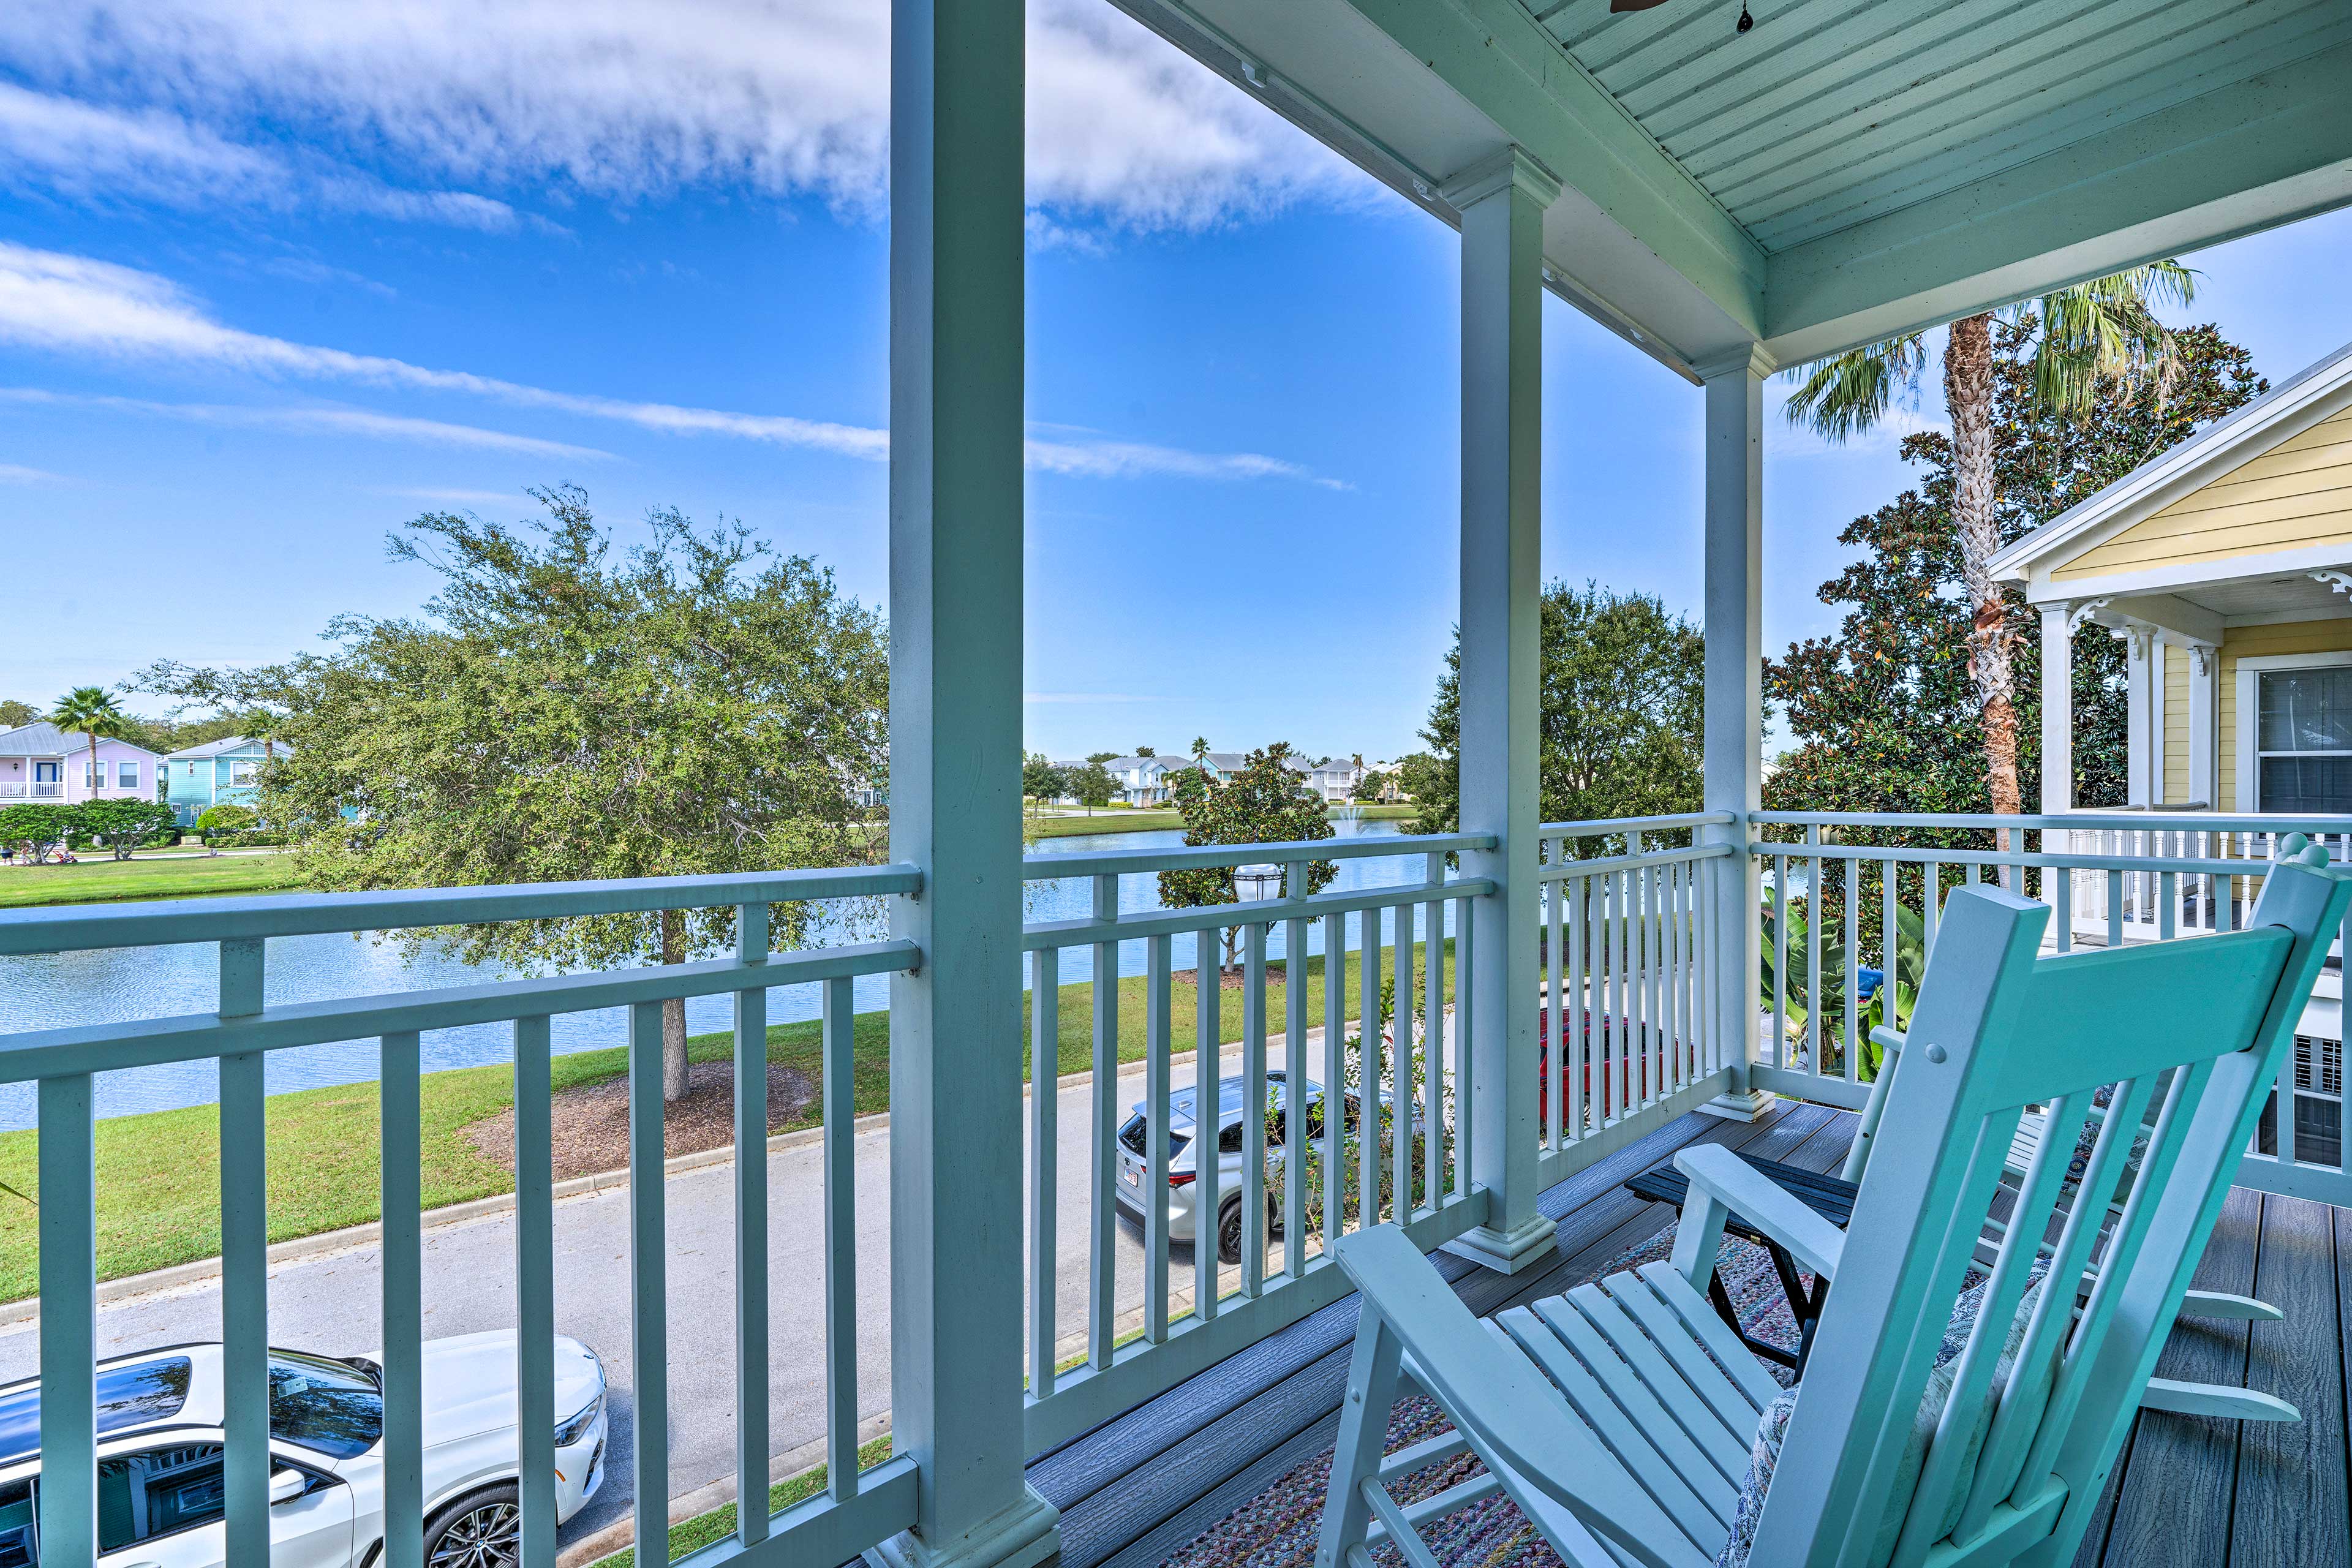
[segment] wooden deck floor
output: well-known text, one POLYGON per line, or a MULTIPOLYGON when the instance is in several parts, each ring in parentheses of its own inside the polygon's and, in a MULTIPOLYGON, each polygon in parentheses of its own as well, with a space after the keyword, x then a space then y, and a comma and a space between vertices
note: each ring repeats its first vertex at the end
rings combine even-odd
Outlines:
MULTIPOLYGON (((2245 1384, 2294 1402, 2306 1415, 2303 1424, 2253 1426, 2161 1415, 2141 1417, 2077 1562, 2078 1568, 2296 1568, 2352 1564, 2345 1373, 2352 1324, 2343 1307, 2352 1274, 2352 1212, 2241 1191, 2233 1193, 2197 1281, 2205 1288, 2256 1294, 2285 1310, 2283 1325, 2183 1324, 2166 1353, 2165 1375, 2245 1384)), ((1331 1441, 1357 1314, 1349 1297, 1030 1465, 1030 1484, 1062 1510, 1065 1568, 1150 1568, 1331 1441)), ((1790 1105, 1752 1125, 1687 1116, 1549 1191, 1539 1205, 1559 1226, 1557 1261, 1531 1274, 1507 1279, 1444 1256, 1437 1265, 1474 1310, 1486 1313, 1594 1278, 1608 1262, 1673 1222, 1673 1210, 1633 1198, 1618 1184, 1692 1142, 1717 1142, 1812 1169, 1834 1169, 1845 1155, 1853 1118, 1817 1107, 1790 1105)))

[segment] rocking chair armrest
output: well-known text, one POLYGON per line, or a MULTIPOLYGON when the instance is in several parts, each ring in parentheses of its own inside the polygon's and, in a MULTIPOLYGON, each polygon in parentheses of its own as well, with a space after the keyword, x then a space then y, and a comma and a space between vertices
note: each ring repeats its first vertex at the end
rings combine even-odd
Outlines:
MULTIPOLYGON (((1376 1327, 1395 1335, 1408 1371, 1483 1456, 1495 1458, 1647 1568, 1703 1568, 1706 1561, 1615 1456, 1599 1442, 1533 1362, 1472 1313, 1414 1245, 1393 1226, 1381 1225, 1353 1233, 1337 1243, 1337 1260, 1361 1295, 1363 1321, 1358 1342, 1359 1366, 1376 1327)), ((1351 1374, 1350 1399, 1360 1397, 1351 1374)))
POLYGON ((1682 1224, 1720 1233, 1720 1223, 1692 1212, 1695 1199, 1738 1215, 1752 1227, 1781 1245, 1802 1268, 1824 1278, 1833 1278, 1842 1261, 1844 1233, 1727 1148, 1710 1144, 1684 1149, 1675 1157, 1675 1166, 1691 1183, 1682 1224))

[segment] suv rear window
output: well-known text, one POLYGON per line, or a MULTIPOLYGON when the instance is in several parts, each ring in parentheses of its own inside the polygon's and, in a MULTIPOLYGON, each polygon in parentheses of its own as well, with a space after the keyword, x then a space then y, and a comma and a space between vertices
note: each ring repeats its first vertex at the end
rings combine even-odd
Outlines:
MULTIPOLYGON (((193 1366, 186 1357, 174 1356, 100 1370, 96 1382, 96 1429, 100 1436, 176 1415, 186 1403, 193 1366)), ((37 1455, 39 1447, 39 1392, 37 1384, 0 1396, 0 1465, 37 1455)))

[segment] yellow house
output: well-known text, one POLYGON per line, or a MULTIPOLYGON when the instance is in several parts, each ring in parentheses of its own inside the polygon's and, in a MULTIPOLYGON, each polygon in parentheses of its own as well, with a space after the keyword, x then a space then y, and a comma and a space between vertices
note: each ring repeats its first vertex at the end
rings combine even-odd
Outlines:
MULTIPOLYGON (((2072 811, 2071 657, 2075 636, 2113 635, 2128 642, 2127 804, 2114 832, 2045 834, 2045 847, 2079 852, 2260 862, 2281 813, 2333 819, 2305 824, 2340 860, 2352 855, 2352 345, 2347 345, 2025 536, 1994 559, 1994 576, 2020 587, 2040 614, 2043 666, 2042 812, 2072 811)), ((2127 873, 2072 878, 2065 917, 2079 940, 2151 939, 2231 923, 2254 884, 2246 877, 2127 873)), ((2331 963, 2302 1019, 2294 1069, 2296 1147, 2341 1158, 2343 1037, 2341 970, 2331 963)), ((2275 1102, 2257 1141, 2265 1151, 2276 1147, 2275 1102)))
POLYGON ((1996 577, 2019 585, 2041 613, 2044 675, 2042 812, 2070 810, 2072 726, 2065 700, 2073 638, 2095 626, 2129 642, 2128 803, 2135 808, 2352 816, 2352 345, 2347 345, 2011 545, 1992 563, 1996 577))

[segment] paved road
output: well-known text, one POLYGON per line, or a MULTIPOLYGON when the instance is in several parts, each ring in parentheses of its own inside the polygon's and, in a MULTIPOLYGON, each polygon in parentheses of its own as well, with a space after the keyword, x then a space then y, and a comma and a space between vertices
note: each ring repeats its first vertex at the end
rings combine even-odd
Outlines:
MULTIPOLYGON (((679 1173, 667 1180, 672 1497, 732 1474, 734 1418, 732 1163, 679 1173)), ((624 1517, 629 1508, 631 1430, 626 1187, 564 1198, 555 1205, 556 1323, 603 1355, 614 1392, 612 1461, 601 1491, 563 1532, 567 1542, 624 1517)), ((822 1149, 814 1143, 771 1155, 772 1433, 777 1454, 824 1436, 822 1149)), ((334 1354, 360 1353, 379 1340, 379 1267, 373 1246, 283 1262, 270 1269, 270 1342, 334 1354)), ((512 1215, 498 1215, 427 1229, 424 1245, 425 1331, 436 1337, 513 1324, 512 1215)), ((856 1138, 859 1405, 861 1419, 887 1412, 889 1321, 887 1128, 856 1138)), ((1086 1242, 1091 1087, 1059 1089, 1057 1319, 1066 1332, 1082 1325, 1089 1282, 1086 1242)), ((115 1300, 99 1310, 101 1355, 220 1335, 217 1281, 115 1300)), ((1115 1283, 1121 1311, 1141 1307, 1141 1230, 1122 1215, 1115 1283)), ((37 1324, 0 1327, 0 1383, 37 1372, 37 1324)), ((1171 1259, 1171 1284, 1182 1290, 1192 1284, 1190 1249, 1179 1247, 1171 1259)), ((1121 1110, 1142 1097, 1140 1066, 1120 1078, 1121 1110)), ((1171 1082, 1192 1083, 1193 1068, 1178 1064, 1171 1082)), ((1226 1072, 1237 1071, 1238 1049, 1226 1053, 1226 1072)), ((1278 1042, 1268 1050, 1271 1066, 1285 1059, 1278 1042)))

